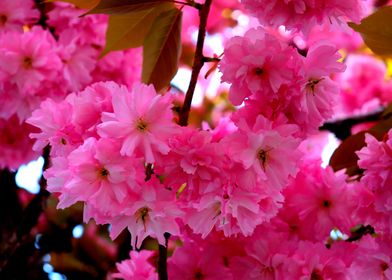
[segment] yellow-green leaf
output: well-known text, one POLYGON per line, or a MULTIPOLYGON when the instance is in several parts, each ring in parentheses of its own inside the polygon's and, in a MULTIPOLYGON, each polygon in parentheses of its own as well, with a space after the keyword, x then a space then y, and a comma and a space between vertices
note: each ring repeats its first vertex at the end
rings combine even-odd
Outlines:
POLYGON ((159 14, 172 8, 173 8, 173 5, 168 3, 164 3, 157 6, 147 9, 135 12, 131 12, 126 14, 117 14, 109 16, 109 22, 106 37, 106 46, 102 53, 102 57, 111 51, 122 50, 142 46, 145 38, 151 27, 155 19, 159 14))
POLYGON ((91 9, 95 7, 100 1, 101 0, 47 0, 47 2, 54 2, 58 1, 65 2, 72 4, 82 9, 91 9))
POLYGON ((99 14, 101 13, 106 14, 122 14, 139 11, 152 8, 163 3, 168 2, 174 2, 171 0, 101 0, 99 4, 93 9, 88 12, 88 14, 99 14))
POLYGON ((381 8, 374 13, 362 20, 360 24, 350 23, 349 24, 355 31, 360 32, 367 46, 375 53, 381 55, 392 55, 392 6, 387 6, 382 8, 381 8))
POLYGON ((172 9, 161 14, 156 18, 144 42, 143 58, 142 81, 148 84, 153 84, 158 91, 169 85, 172 79, 178 70, 178 66, 181 50, 181 28, 182 12, 176 8, 172 8, 172 9))

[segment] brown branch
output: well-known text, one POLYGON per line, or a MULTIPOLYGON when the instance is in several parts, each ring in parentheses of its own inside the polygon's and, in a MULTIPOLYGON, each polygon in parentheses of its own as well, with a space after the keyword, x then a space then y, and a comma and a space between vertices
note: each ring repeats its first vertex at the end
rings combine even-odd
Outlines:
POLYGON ((168 241, 170 237, 170 235, 169 233, 165 233, 164 235, 165 239, 165 246, 159 244, 159 248, 158 265, 158 274, 159 280, 168 280, 167 265, 167 253, 168 241))
POLYGON ((192 69, 192 73, 191 78, 184 102, 180 112, 179 121, 180 126, 187 126, 188 122, 189 114, 191 108, 191 104, 196 86, 198 78, 200 71, 204 64, 203 50, 206 33, 207 20, 212 2, 212 0, 206 0, 204 4, 200 6, 199 13, 200 23, 198 37, 196 47, 195 55, 192 69))
MULTIPOLYGON (((195 7, 199 10, 199 14, 200 22, 197 42, 193 65, 191 78, 185 98, 184 102, 179 114, 179 124, 182 126, 187 126, 188 124, 189 113, 191 108, 191 104, 198 79, 202 67, 203 67, 205 60, 203 53, 204 44, 206 33, 206 29, 208 17, 210 10, 212 0, 206 0, 204 4, 199 4, 192 1, 187 1, 195 3, 195 7)), ((165 246, 159 245, 158 272, 159 280, 168 280, 167 267, 167 252, 168 240, 170 237, 170 233, 165 233, 166 242, 165 246)))
POLYGON ((382 107, 377 110, 368 114, 355 116, 340 120, 326 122, 318 129, 321 131, 329 131, 335 134, 336 137, 341 140, 344 140, 350 136, 351 136, 351 130, 353 126, 359 124, 368 122, 377 121, 381 119, 385 108, 382 107))

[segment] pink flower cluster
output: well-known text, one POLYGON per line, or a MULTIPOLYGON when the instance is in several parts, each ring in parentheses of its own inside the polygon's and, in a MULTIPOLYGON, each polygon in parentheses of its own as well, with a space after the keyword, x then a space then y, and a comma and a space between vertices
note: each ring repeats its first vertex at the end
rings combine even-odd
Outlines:
POLYGON ((40 16, 39 11, 35 9, 33 0, 15 0, 11 1, 4 1, 0 7, 0 33, 7 31, 23 31, 23 26, 33 24, 37 22, 40 16))
POLYGON ((376 109, 380 106, 386 105, 392 101, 392 85, 391 81, 386 79, 387 73, 387 67, 382 61, 368 55, 350 54, 346 59, 347 70, 335 77, 335 81, 339 83, 342 90, 341 93, 341 110, 346 114, 361 113, 365 113, 376 109))
POLYGON ((65 100, 57 102, 50 99, 42 103, 27 122, 39 128, 41 132, 30 135, 37 140, 34 148, 38 150, 47 145, 51 145, 52 167, 45 172, 48 183, 48 191, 60 193, 59 207, 67 207, 78 201, 85 201, 85 220, 93 218, 99 223, 110 223, 113 239, 126 227, 132 234, 133 242, 138 248, 147 236, 154 236, 164 245, 164 232, 180 235, 180 225, 188 225, 194 232, 206 237, 212 230, 223 231, 226 236, 240 234, 251 235, 256 227, 275 216, 283 200, 281 191, 297 171, 295 162, 300 158, 300 152, 291 152, 298 147, 300 140, 294 137, 298 127, 282 123, 274 123, 259 115, 253 127, 239 120, 235 131, 229 130, 218 139, 212 138, 213 132, 181 127, 174 123, 171 109, 173 98, 170 94, 158 95, 152 87, 136 83, 131 91, 113 82, 101 82, 93 85, 80 92, 68 95, 65 100), (145 181, 147 168, 153 168, 155 173, 150 180, 145 181), (283 163, 280 159, 281 154, 291 153, 283 163))
POLYGON ((366 146, 357 152, 359 159, 358 164, 361 169, 364 169, 364 175, 361 180, 369 192, 366 208, 364 206, 364 215, 368 217, 370 223, 374 225, 378 231, 387 234, 392 234, 392 182, 392 128, 385 136, 383 141, 379 141, 370 134, 366 134, 366 146))
MULTIPOLYGON (((100 60, 97 60, 104 46, 105 31, 107 27, 107 17, 98 15, 86 16, 82 18, 78 17, 83 11, 79 10, 68 4, 54 4, 52 9, 47 14, 49 28, 44 29, 37 23, 40 13, 34 7, 33 1, 27 0, 20 0, 16 1, 9 1, 0 7, 0 121, 9 121, 14 123, 13 119, 17 118, 21 124, 10 134, 15 135, 19 132, 19 137, 26 138, 27 133, 20 133, 26 119, 31 116, 32 111, 39 107, 41 102, 48 98, 55 100, 62 100, 65 96, 73 91, 80 90, 93 82, 112 80, 129 86, 140 77, 141 55, 140 50, 122 51, 112 53, 100 60)), ((33 159, 30 153, 25 153, 26 157, 18 160, 18 165, 10 163, 13 157, 20 157, 17 149, 9 149, 0 156, 0 165, 6 168, 17 169, 19 165, 33 159)), ((19 144, 23 144, 18 150, 30 150, 33 143, 29 139, 25 139, 19 144)), ((38 157, 38 149, 34 156, 38 157)))
POLYGON ((131 260, 126 260, 118 264, 117 265, 118 273, 113 273, 111 276, 117 279, 118 278, 126 280, 157 280, 158 276, 155 271, 154 266, 148 261, 154 254, 150 251, 143 251, 137 252, 132 250, 130 254, 131 260))
MULTIPOLYGON (((50 4, 52 8, 46 12, 48 29, 35 25, 40 15, 30 0, 19 0, 0 8, 0 168, 16 169, 21 164, 38 156, 44 147, 50 146, 50 167, 44 172, 48 190, 58 196, 60 209, 78 202, 84 203, 84 222, 92 219, 98 224, 110 224, 110 235, 113 240, 124 230, 130 231, 132 245, 139 250, 147 237, 155 237, 162 246, 166 244, 165 232, 172 235, 168 245, 176 248, 168 261, 168 272, 171 279, 392 279, 391 227, 392 129, 381 142, 369 135, 365 136, 367 145, 359 153, 359 167, 365 171, 360 182, 353 182, 343 173, 334 173, 330 167, 322 168, 318 159, 306 154, 306 146, 321 124, 333 116, 341 82, 345 93, 362 89, 366 97, 345 104, 349 111, 376 97, 384 104, 388 99, 388 86, 384 79, 386 69, 382 64, 372 62, 369 70, 361 65, 369 65, 368 57, 349 56, 347 60, 349 71, 340 75, 345 69, 335 43, 310 36, 303 40, 306 48, 297 48, 294 33, 286 37, 270 27, 285 25, 288 29, 305 33, 320 25, 332 32, 327 26, 329 21, 340 23, 348 19, 358 21, 362 10, 362 1, 310 0, 242 0, 265 27, 252 28, 243 35, 228 39, 220 66, 223 81, 230 83, 229 99, 236 108, 209 128, 183 127, 176 124, 173 107, 176 97, 173 93, 158 94, 153 86, 140 83, 141 55, 139 50, 113 52, 99 60, 108 20, 106 15, 78 16, 84 12, 64 3, 50 4), (377 235, 365 235, 355 238, 361 226, 373 225, 377 235)), ((132 251, 129 259, 117 265, 118 272, 111 277, 127 279, 158 279, 153 262, 154 252, 132 251)), ((224 17, 225 8, 238 9, 237 1, 216 1, 212 9, 213 18, 224 17)))
POLYGON ((346 1, 332 0, 249 0, 242 0, 249 13, 257 17, 260 23, 265 26, 278 27, 282 25, 291 30, 301 31, 307 34, 314 25, 320 25, 324 23, 344 24, 347 20, 358 22, 363 15, 365 7, 362 0, 348 0, 346 1))
POLYGON ((330 76, 336 73, 344 71, 345 67, 342 63, 337 62, 339 56, 335 47, 326 41, 315 44, 310 47, 305 57, 301 55, 294 46, 290 45, 288 41, 262 28, 249 30, 243 37, 235 37, 228 41, 225 50, 225 55, 221 62, 222 81, 231 83, 230 93, 229 97, 235 106, 245 102, 245 106, 237 112, 239 118, 244 118, 252 125, 255 121, 255 116, 260 114, 271 120, 286 118, 285 122, 298 125, 301 129, 300 134, 305 135, 314 132, 324 121, 332 116, 336 98, 338 97, 339 89, 338 85, 331 80, 330 76))
POLYGON ((347 183, 347 178, 343 173, 334 174, 331 168, 321 169, 319 161, 311 162, 303 161, 300 167, 301 171, 283 192, 285 199, 284 205, 270 223, 266 223, 256 228, 254 234, 248 237, 239 236, 225 237, 218 232, 212 232, 205 240, 191 233, 184 233, 184 245, 176 248, 175 252, 169 260, 168 266, 170 279, 308 279, 390 279, 392 275, 392 253, 390 244, 391 240, 390 234, 381 234, 376 237, 366 236, 355 242, 350 243, 343 240, 347 238, 343 233, 350 233, 349 229, 358 224, 367 222, 366 217, 362 212, 368 203, 365 199, 366 195, 362 185, 358 183, 347 183), (335 235, 329 235, 332 229, 339 229, 335 235))

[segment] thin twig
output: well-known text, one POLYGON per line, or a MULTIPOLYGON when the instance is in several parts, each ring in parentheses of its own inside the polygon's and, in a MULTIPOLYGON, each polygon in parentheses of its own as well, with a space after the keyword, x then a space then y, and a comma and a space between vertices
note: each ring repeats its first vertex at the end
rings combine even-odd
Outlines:
POLYGON ((206 0, 199 10, 200 24, 194 60, 192 69, 192 73, 191 78, 187 92, 185 98, 184 103, 180 112, 179 124, 182 126, 187 126, 188 122, 189 114, 193 97, 197 82, 200 71, 204 64, 203 50, 206 32, 207 21, 212 1, 213 0, 206 0))

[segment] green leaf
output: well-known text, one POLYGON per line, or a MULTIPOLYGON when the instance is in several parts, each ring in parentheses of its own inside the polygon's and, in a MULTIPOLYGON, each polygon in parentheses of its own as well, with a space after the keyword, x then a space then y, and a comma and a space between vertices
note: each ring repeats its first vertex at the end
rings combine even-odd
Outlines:
POLYGON ((358 25, 354 23, 349 23, 349 26, 355 30, 355 31, 360 32, 367 46, 375 53, 381 55, 392 55, 392 6, 387 6, 382 8, 381 8, 374 13, 362 20, 360 24, 358 25))
POLYGON ((106 45, 101 55, 103 56, 112 51, 128 49, 142 46, 145 38, 149 31, 156 17, 163 12, 173 8, 173 5, 169 3, 164 3, 157 6, 147 9, 135 12, 131 12, 126 14, 122 14, 110 15, 108 27, 106 34, 106 45))
POLYGON ((158 91, 169 85, 170 82, 175 75, 178 69, 178 65, 181 51, 181 28, 182 12, 176 8, 170 10, 159 15, 155 20, 144 42, 143 58, 142 81, 147 84, 153 84, 158 91))
POLYGON ((100 1, 101 0, 47 0, 47 2, 58 2, 56 1, 66 2, 74 5, 82 9, 91 9, 95 7, 100 1))
POLYGON ((174 2, 171 0, 101 0, 99 4, 93 9, 86 14, 122 14, 150 9, 156 6, 166 2, 174 2))

